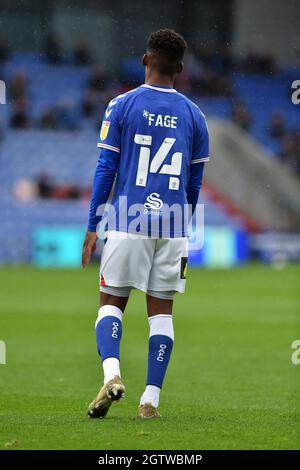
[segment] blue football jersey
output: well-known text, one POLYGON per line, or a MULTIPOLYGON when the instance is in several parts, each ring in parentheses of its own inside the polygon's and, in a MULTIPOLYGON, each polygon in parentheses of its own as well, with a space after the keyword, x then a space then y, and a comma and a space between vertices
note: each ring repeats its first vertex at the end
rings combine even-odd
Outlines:
POLYGON ((125 232, 138 233, 148 236, 181 237, 187 235, 187 189, 191 165, 207 161, 209 157, 209 142, 207 126, 204 115, 196 105, 186 97, 172 88, 152 86, 146 84, 119 96, 110 101, 103 120, 99 136, 98 147, 114 151, 119 161, 113 196, 108 214, 108 229, 114 229, 125 232))

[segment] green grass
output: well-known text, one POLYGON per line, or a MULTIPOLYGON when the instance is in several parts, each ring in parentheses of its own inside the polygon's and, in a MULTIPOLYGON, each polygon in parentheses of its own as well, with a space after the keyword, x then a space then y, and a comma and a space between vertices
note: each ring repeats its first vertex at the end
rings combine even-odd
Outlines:
POLYGON ((186 295, 178 295, 175 304, 175 341, 174 350, 161 398, 160 410, 163 416, 161 420, 141 421, 136 416, 139 397, 143 390, 146 372, 148 329, 143 295, 138 292, 133 293, 124 319, 122 347, 122 374, 127 387, 126 399, 113 407, 106 420, 90 420, 85 417, 86 407, 99 388, 102 378, 95 346, 94 325, 97 309, 97 267, 92 267, 84 272, 73 270, 37 270, 28 267, 0 269, 0 339, 5 340, 7 347, 7 365, 0 365, 0 449, 243 449, 300 449, 299 435, 300 410, 299 401, 300 367, 291 363, 291 342, 300 337, 299 318, 299 283, 300 267, 295 266, 279 271, 257 265, 230 270, 190 270, 186 295))

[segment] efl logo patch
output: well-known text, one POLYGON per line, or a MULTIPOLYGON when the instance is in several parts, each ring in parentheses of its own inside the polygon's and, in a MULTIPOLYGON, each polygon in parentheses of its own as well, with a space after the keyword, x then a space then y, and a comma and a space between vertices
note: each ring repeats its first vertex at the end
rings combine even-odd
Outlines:
POLYGON ((101 128, 100 134, 100 138, 101 140, 105 140, 107 137, 110 125, 110 122, 108 121, 103 121, 101 128))
POLYGON ((182 279, 186 279, 187 273, 187 264, 188 258, 186 257, 182 257, 181 260, 181 269, 180 278, 182 279))

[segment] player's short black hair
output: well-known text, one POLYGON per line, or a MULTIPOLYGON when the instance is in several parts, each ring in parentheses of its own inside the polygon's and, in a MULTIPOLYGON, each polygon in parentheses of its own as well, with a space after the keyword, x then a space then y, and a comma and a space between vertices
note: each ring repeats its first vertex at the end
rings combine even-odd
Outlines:
POLYGON ((187 44, 181 34, 172 29, 165 28, 151 33, 147 42, 147 51, 155 56, 156 59, 154 65, 161 74, 174 74, 178 65, 183 59, 187 44))

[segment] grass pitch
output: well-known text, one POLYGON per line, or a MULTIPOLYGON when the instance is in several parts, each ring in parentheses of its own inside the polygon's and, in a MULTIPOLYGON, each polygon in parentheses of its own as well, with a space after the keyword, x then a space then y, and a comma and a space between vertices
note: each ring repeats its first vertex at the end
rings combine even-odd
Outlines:
POLYGON ((0 449, 282 449, 300 449, 299 423, 300 419, 299 393, 300 381, 300 367, 291 363, 291 341, 300 338, 299 303, 299 283, 300 267, 294 266, 278 271, 262 266, 253 266, 228 270, 190 270, 186 294, 177 296, 174 313, 175 325, 175 339, 174 350, 161 398, 160 410, 163 416, 161 420, 143 421, 137 418, 137 407, 146 376, 148 331, 144 297, 140 292, 133 293, 124 319, 121 352, 122 375, 127 387, 127 399, 112 407, 106 420, 90 420, 85 417, 86 407, 94 397, 102 381, 102 375, 96 351, 94 332, 94 323, 97 311, 97 269, 94 265, 84 272, 73 270, 38 270, 30 268, 0 268, 0 338, 7 343, 7 365, 0 365, 0 449))

